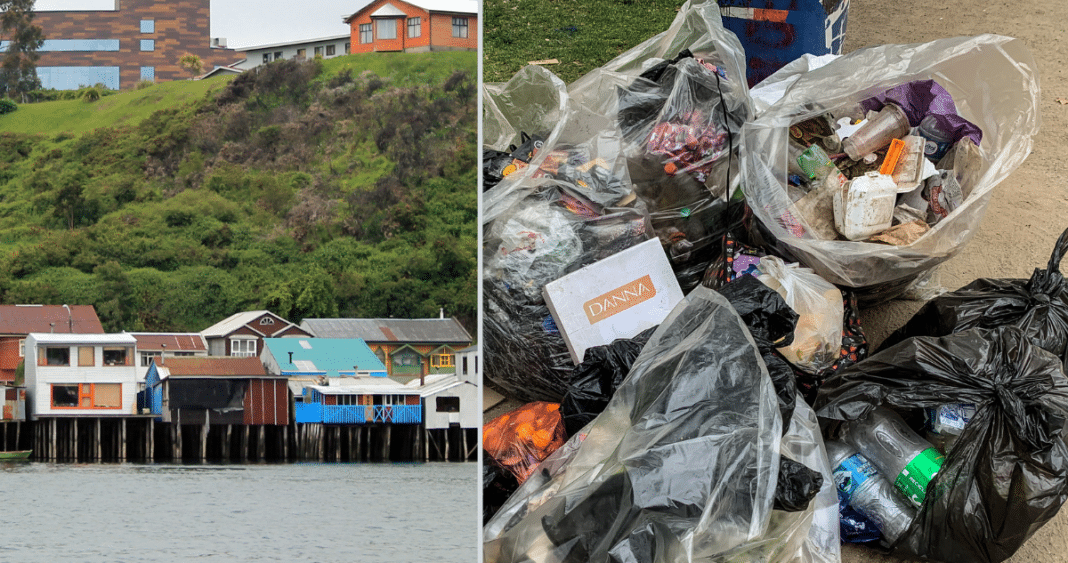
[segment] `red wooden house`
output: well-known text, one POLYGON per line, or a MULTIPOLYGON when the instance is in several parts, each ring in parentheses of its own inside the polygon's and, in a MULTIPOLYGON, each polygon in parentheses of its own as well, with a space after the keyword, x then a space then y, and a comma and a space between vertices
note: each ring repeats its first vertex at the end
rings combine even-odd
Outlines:
POLYGON ((359 11, 344 19, 351 29, 351 53, 380 52, 421 52, 455 50, 478 50, 478 5, 474 0, 375 0, 359 11))

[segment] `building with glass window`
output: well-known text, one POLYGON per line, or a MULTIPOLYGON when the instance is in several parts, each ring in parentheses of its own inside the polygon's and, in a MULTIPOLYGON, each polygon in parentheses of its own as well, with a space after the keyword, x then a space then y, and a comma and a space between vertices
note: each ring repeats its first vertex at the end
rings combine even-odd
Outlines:
MULTIPOLYGON (((177 65, 178 58, 187 53, 200 56, 206 70, 234 62, 235 52, 216 46, 224 42, 214 41, 209 36, 210 0, 184 0, 178 3, 155 0, 116 0, 114 9, 87 11, 36 11, 34 22, 42 27, 46 40, 41 49, 37 70, 43 87, 65 90, 100 84, 110 89, 131 89, 141 80, 165 81, 190 78, 190 74, 177 65)), ((6 42, 0 42, 0 49, 6 48, 6 42)))
POLYGON ((349 54, 350 50, 350 37, 347 33, 342 35, 305 40, 276 43, 239 48, 238 52, 246 57, 243 61, 230 65, 234 68, 242 70, 248 70, 279 59, 289 59, 304 60, 318 57, 326 59, 349 54))
POLYGON ((434 319, 303 319, 300 327, 317 338, 345 338, 362 340, 386 367, 389 378, 405 383, 436 373, 452 373, 456 371, 456 351, 471 346, 472 340, 469 334, 455 318, 445 318, 434 319))
POLYGON ((138 387, 137 374, 139 368, 135 365, 136 339, 128 334, 84 334, 32 333, 26 337, 25 383, 31 419, 43 417, 90 416, 121 416, 135 414, 138 387))
POLYGON ((477 22, 478 6, 475 0, 375 0, 359 11, 344 19, 351 29, 351 49, 353 53, 374 52, 420 52, 454 50, 477 50, 478 27, 477 22))

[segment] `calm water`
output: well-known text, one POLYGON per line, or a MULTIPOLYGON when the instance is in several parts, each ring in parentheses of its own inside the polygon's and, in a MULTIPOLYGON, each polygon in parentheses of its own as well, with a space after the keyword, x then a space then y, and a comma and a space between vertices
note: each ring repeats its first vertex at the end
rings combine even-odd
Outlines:
POLYGON ((426 562, 467 563, 476 561, 477 507, 477 466, 471 463, 376 464, 183 465, 0 463, 0 562, 110 562, 199 561, 426 562))

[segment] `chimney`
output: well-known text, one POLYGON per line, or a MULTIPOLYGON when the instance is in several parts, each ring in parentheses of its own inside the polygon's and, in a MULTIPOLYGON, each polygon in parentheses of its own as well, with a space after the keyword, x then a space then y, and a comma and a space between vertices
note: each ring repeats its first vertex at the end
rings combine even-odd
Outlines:
POLYGON ((66 303, 62 306, 67 310, 68 314, 68 332, 73 334, 73 324, 72 315, 70 307, 66 303))
POLYGON ((439 308, 439 317, 440 319, 444 319, 445 318, 444 315, 443 307, 439 308))
POLYGON ((53 322, 51 323, 50 324, 50 332, 53 333, 54 333, 54 331, 55 323, 53 322))
POLYGON ((161 345, 162 349, 160 359, 160 365, 164 365, 165 361, 164 361, 166 349, 166 345, 165 343, 161 345))
POLYGON ((290 351, 288 353, 289 360, 289 364, 292 364, 293 362, 293 353, 294 352, 290 351))

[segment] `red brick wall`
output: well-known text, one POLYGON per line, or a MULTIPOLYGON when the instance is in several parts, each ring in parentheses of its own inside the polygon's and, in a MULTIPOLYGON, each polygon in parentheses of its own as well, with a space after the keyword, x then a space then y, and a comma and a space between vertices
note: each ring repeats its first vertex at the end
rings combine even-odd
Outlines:
POLYGON ((437 13, 432 15, 432 36, 433 46, 451 49, 477 49, 478 27, 477 16, 473 14, 468 15, 460 14, 441 14, 437 13), (466 17, 468 21, 468 38, 453 38, 452 33, 452 17, 466 17))
POLYGON ((201 56, 206 70, 232 62, 238 58, 234 50, 210 49, 209 14, 210 0, 121 0, 119 11, 55 12, 38 12, 34 21, 42 27, 46 39, 119 39, 119 51, 97 52, 42 52, 37 66, 120 66, 120 89, 131 89, 140 79, 140 67, 154 66, 156 82, 189 78, 189 73, 177 67, 177 61, 185 52, 201 56), (154 19, 156 32, 142 34, 139 29, 141 19, 154 19), (140 42, 143 38, 155 40, 154 51, 140 52, 140 42))
POLYGON ((432 14, 422 9, 398 0, 376 0, 362 10, 357 17, 350 21, 351 39, 351 53, 398 51, 420 51, 462 49, 477 50, 477 16, 473 14, 457 15, 468 18, 469 30, 467 39, 452 38, 452 15, 436 13, 432 14), (407 38, 407 18, 397 18, 397 40, 378 40, 377 27, 369 15, 388 3, 404 11, 408 17, 421 17, 421 35, 417 38, 407 38), (371 23, 375 38, 372 43, 360 43, 359 25, 371 23))

